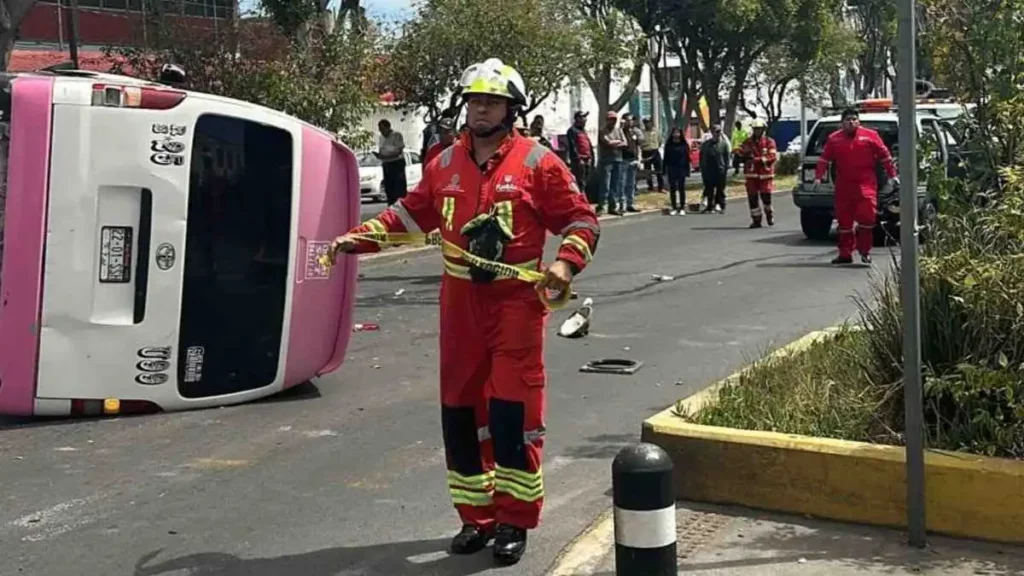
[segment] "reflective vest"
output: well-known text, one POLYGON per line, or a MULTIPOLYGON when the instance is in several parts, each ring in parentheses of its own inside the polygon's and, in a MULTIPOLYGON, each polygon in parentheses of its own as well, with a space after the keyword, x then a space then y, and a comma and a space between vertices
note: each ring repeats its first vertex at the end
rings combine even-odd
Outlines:
POLYGON ((775 164, 777 160, 776 143, 771 137, 763 136, 756 140, 753 136, 745 140, 738 149, 739 154, 744 160, 744 174, 747 179, 758 179, 769 180, 775 177, 775 164))

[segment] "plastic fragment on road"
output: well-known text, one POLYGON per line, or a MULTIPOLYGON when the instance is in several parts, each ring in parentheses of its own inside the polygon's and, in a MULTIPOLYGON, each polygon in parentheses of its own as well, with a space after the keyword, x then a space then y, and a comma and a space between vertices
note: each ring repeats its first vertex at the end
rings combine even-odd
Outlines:
POLYGON ((657 274, 652 274, 651 279, 657 282, 662 282, 675 280, 673 276, 657 274))
POLYGON ((353 332, 370 331, 375 331, 379 330, 379 325, 374 323, 357 323, 353 325, 353 332))
POLYGON ((593 299, 588 297, 578 309, 564 321, 559 330, 558 335, 567 338, 580 338, 588 335, 593 312, 593 299))
POLYGON ((404 288, 396 291, 394 294, 395 297, 399 297, 403 295, 404 294, 406 290, 404 288))
POLYGON ((636 373, 642 367, 643 363, 639 361, 627 359, 617 359, 613 358, 609 359, 594 360, 582 365, 579 371, 586 373, 601 373, 606 374, 629 375, 636 373))

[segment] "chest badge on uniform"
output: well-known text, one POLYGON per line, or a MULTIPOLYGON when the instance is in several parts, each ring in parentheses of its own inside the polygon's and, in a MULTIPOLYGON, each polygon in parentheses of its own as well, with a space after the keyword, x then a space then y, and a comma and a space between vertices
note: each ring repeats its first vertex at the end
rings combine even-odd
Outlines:
POLYGON ((519 187, 514 183, 514 179, 512 175, 505 175, 502 182, 498 184, 495 188, 496 192, 508 194, 509 193, 514 193, 519 191, 519 187))

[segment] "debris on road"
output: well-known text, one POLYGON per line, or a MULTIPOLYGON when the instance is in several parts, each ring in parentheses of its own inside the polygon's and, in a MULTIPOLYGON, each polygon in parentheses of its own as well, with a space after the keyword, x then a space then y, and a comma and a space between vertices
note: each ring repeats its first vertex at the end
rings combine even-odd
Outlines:
POLYGON ((374 323, 356 323, 353 327, 353 332, 370 331, 375 331, 379 330, 379 325, 374 323))
POLYGON ((639 370, 643 363, 640 361, 625 359, 613 359, 594 360, 586 363, 580 368, 580 372, 591 373, 601 373, 608 374, 629 375, 633 374, 639 370))
POLYGON ((394 294, 395 297, 399 297, 404 294, 406 290, 404 288, 396 291, 394 294))
POLYGON ((593 299, 588 297, 584 301, 581 307, 576 310, 562 325, 559 330, 558 335, 567 338, 580 338, 588 335, 593 311, 593 299))

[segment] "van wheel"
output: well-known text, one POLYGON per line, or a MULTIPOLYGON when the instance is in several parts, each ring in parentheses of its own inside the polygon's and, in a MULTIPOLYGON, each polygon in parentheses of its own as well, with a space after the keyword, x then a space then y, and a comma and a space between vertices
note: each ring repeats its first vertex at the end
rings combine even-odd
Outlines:
POLYGON ((807 239, 815 241, 824 241, 829 239, 833 220, 832 215, 828 212, 808 210, 801 210, 800 217, 801 228, 807 239))

